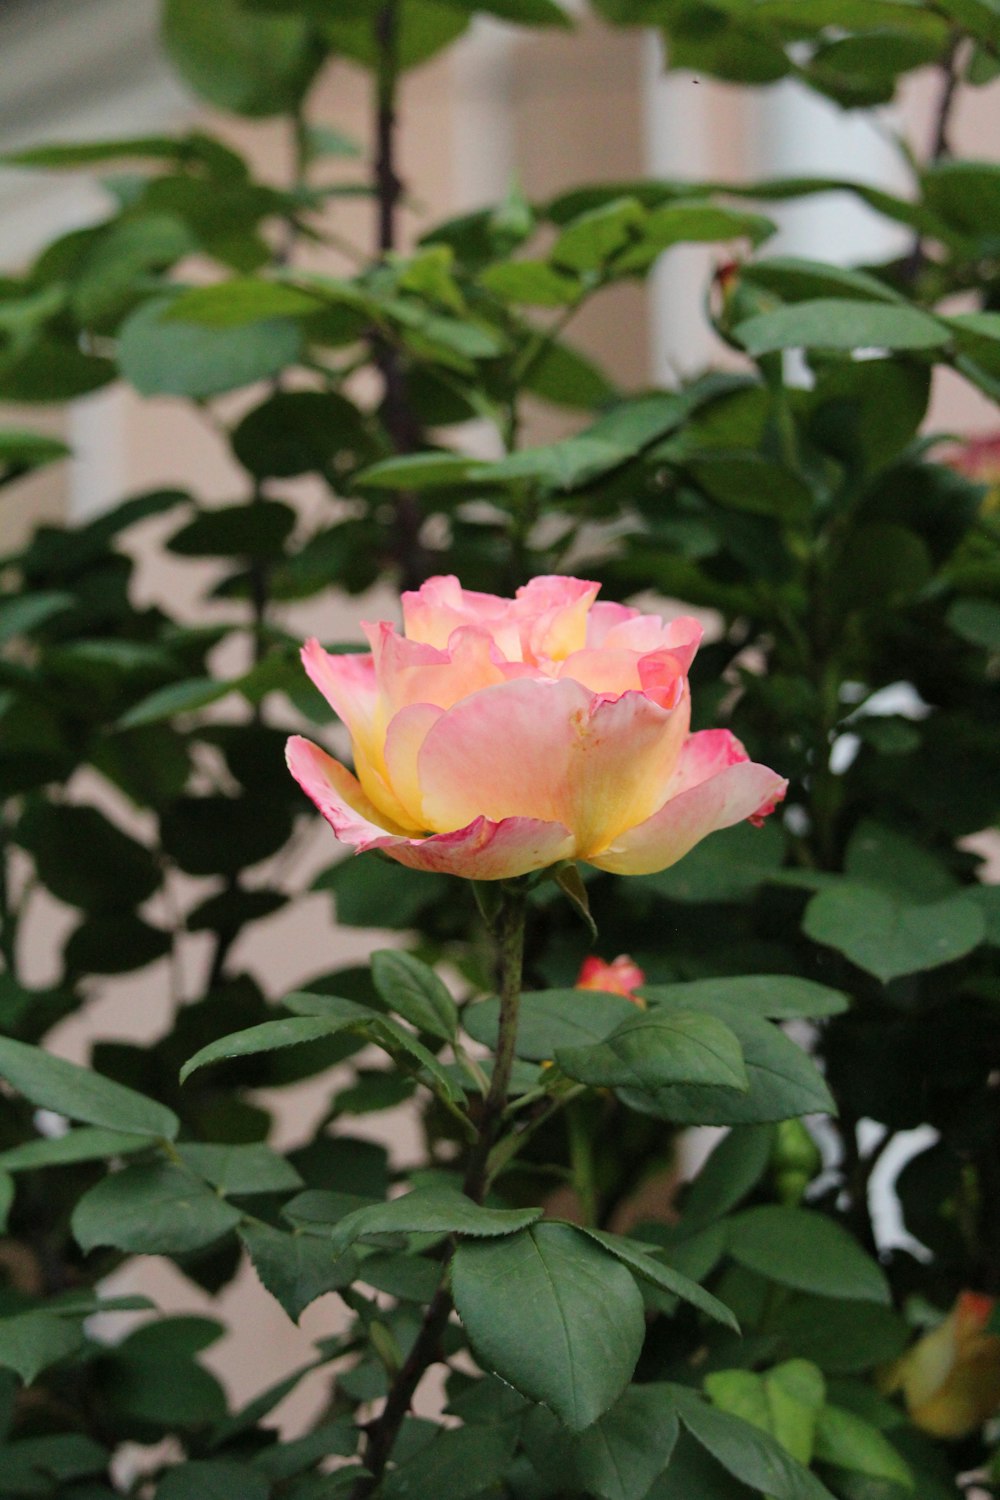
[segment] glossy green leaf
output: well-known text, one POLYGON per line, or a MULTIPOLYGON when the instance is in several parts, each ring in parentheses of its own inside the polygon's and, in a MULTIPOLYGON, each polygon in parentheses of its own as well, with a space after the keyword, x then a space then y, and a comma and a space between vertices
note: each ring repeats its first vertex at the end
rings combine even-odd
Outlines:
POLYGON ((793 1459, 773 1438, 750 1423, 708 1405, 691 1391, 675 1386, 672 1391, 684 1425, 704 1448, 734 1477, 753 1490, 780 1500, 830 1500, 830 1493, 811 1472, 793 1459))
POLYGON ((411 1457, 394 1469, 382 1487, 386 1500, 422 1500, 431 1495, 437 1500, 470 1500, 499 1485, 507 1472, 517 1439, 517 1424, 480 1424, 440 1430, 411 1457))
MULTIPOLYGON (((818 1112, 831 1112, 836 1106, 822 1077, 808 1055, 778 1028, 734 1003, 711 1000, 704 995, 698 997, 699 1006, 718 1015, 739 1040, 750 1088, 745 1093, 709 1086, 681 1085, 664 1087, 654 1092, 630 1089, 620 1091, 626 1105, 680 1124, 758 1124, 818 1112)), ((657 1000, 656 1004, 688 1009, 682 988, 677 998, 657 1000)))
POLYGON ((738 1040, 724 1023, 711 1015, 660 1008, 629 1017, 601 1043, 584 1047, 560 1047, 555 1054, 555 1061, 566 1075, 591 1086, 655 1090, 668 1085, 689 1084, 727 1088, 745 1092, 749 1086, 738 1040))
POLYGON ((196 1177, 175 1166, 166 1163, 148 1166, 130 1166, 105 1178, 81 1198, 72 1215, 72 1230, 84 1253, 98 1246, 109 1246, 132 1253, 183 1254, 211 1244, 239 1224, 241 1213, 196 1177))
POLYGON ((886 983, 900 976, 954 962, 969 953, 985 939, 985 928, 981 910, 966 895, 956 895, 939 901, 915 903, 878 887, 846 881, 819 892, 810 902, 803 921, 803 929, 814 941, 837 949, 859 967, 886 983))
POLYGON ((445 1041, 453 1040, 458 1028, 458 1010, 445 985, 431 968, 410 954, 387 949, 374 952, 371 961, 373 982, 380 997, 390 1008, 421 1031, 445 1041))
POLYGON ((676 1270, 644 1246, 624 1237, 585 1227, 584 1232, 640 1278, 694 1306, 714 1320, 738 1332, 738 1322, 729 1308, 687 1276, 676 1270))
POLYGON ((273 1295, 293 1321, 298 1321, 302 1313, 317 1297, 350 1284, 357 1277, 358 1265, 352 1254, 338 1252, 326 1239, 302 1233, 291 1234, 262 1223, 247 1223, 240 1228, 239 1234, 263 1286, 273 1295))
POLYGON ((667 1468, 678 1434, 677 1412, 664 1387, 654 1383, 630 1386, 610 1410, 584 1432, 571 1434, 542 1408, 536 1408, 526 1419, 523 1441, 533 1464, 543 1478, 560 1491, 578 1491, 607 1500, 644 1500, 654 1479, 667 1468))
POLYGON ((842 1013, 848 1007, 848 998, 842 992, 814 981, 788 975, 753 974, 745 976, 697 980, 681 984, 642 986, 641 993, 655 1002, 697 1011, 702 1007, 730 1006, 752 1015, 774 1020, 801 1018, 821 1018, 842 1013))
POLYGON ((263 1143, 221 1145, 185 1142, 175 1148, 184 1164, 223 1194, 249 1194, 293 1191, 303 1186, 302 1179, 289 1162, 263 1143))
POLYGON ((642 1345, 644 1325, 641 1296, 631 1274, 623 1265, 570 1225, 542 1223, 495 1242, 462 1241, 454 1257, 452 1279, 454 1302, 479 1362, 530 1399, 544 1403, 575 1433, 587 1428, 616 1402, 632 1373, 642 1345))
POLYGON ((125 1133, 173 1140, 181 1127, 176 1115, 165 1106, 88 1069, 11 1038, 0 1038, 0 1076, 33 1104, 87 1124, 125 1133))
POLYGON ((203 1047, 186 1062, 180 1073, 180 1082, 184 1082, 197 1070, 207 1065, 227 1059, 251 1056, 330 1037, 338 1030, 356 1023, 356 1017, 349 1017, 338 1023, 321 1016, 295 1016, 288 1018, 269 1021, 219 1039, 203 1047))
POLYGON ((338 1222, 333 1235, 335 1246, 344 1248, 356 1241, 385 1234, 406 1233, 454 1234, 478 1238, 511 1235, 534 1224, 541 1216, 541 1209, 493 1209, 480 1206, 455 1189, 429 1186, 417 1188, 386 1203, 359 1208, 338 1222))
POLYGON ((148 1134, 127 1133, 100 1127, 84 1126, 61 1135, 36 1139, 0 1152, 0 1171, 14 1172, 100 1160, 132 1154, 149 1148, 151 1142, 148 1134))
MULTIPOLYGON (((635 1015, 634 1003, 621 996, 592 991, 587 993, 574 988, 527 992, 521 997, 515 1055, 525 1060, 541 1062, 553 1059, 556 1048, 581 1046, 601 1042, 621 1024, 635 1015)), ((462 1026, 474 1040, 492 1048, 496 1046, 499 1017, 499 1000, 493 998, 468 1007, 462 1011, 462 1026)))

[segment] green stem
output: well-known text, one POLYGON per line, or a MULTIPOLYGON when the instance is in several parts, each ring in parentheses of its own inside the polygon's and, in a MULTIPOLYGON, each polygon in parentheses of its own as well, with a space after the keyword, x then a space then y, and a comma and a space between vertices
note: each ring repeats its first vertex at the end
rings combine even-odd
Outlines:
POLYGON ((599 1208, 594 1159, 593 1140, 590 1124, 585 1108, 578 1104, 569 1106, 566 1112, 566 1118, 573 1186, 579 1199, 582 1223, 588 1228, 599 1224, 599 1208))
MULTIPOLYGON (((489 1183, 488 1163, 491 1149, 502 1125, 515 1053, 521 986, 527 894, 522 884, 505 882, 493 931, 497 947, 501 1009, 499 1037, 489 1089, 479 1118, 477 1138, 469 1153, 463 1190, 476 1201, 481 1203, 489 1183)), ((364 1459, 368 1474, 355 1485, 350 1500, 365 1500, 376 1488, 391 1457, 399 1431, 424 1373, 439 1357, 441 1339, 453 1308, 445 1265, 437 1291, 428 1306, 416 1340, 392 1384, 380 1416, 369 1426, 364 1459)))

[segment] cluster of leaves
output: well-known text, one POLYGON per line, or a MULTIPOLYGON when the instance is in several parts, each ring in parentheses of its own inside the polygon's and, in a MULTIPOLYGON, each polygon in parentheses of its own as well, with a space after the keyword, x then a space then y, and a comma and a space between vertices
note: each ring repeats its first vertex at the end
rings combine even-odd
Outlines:
MULTIPOLYGON (((371 192, 392 221, 393 161, 368 177, 351 142, 307 113, 309 86, 331 55, 372 68, 388 101, 398 73, 456 39, 478 10, 531 26, 566 21, 550 0, 213 0, 165 0, 164 45, 188 84, 213 105, 248 116, 286 115, 297 150, 294 181, 276 189, 225 142, 199 133, 22 152, 26 168, 108 168, 109 218, 50 244, 26 272, 0 282, 0 400, 58 403, 121 378, 141 394, 184 397, 213 422, 246 479, 237 505, 171 489, 129 498, 83 528, 42 528, 0 571, 0 1074, 13 1089, 0 1127, 2 1492, 91 1500, 116 1494, 112 1457, 123 1443, 178 1442, 184 1458, 150 1480, 160 1500, 309 1500, 366 1490, 360 1419, 399 1384, 430 1308, 455 1305, 434 1352, 448 1361, 448 1425, 406 1417, 379 1489, 385 1496, 776 1500, 944 1500, 990 1453, 978 1434, 949 1446, 920 1435, 872 1381, 925 1317, 967 1287, 1000 1294, 999 904, 962 841, 1000 817, 995 668, 1000 642, 1000 528, 982 489, 939 462, 922 430, 935 365, 1000 396, 1000 167, 947 156, 916 164, 906 197, 845 181, 590 184, 534 205, 515 189, 496 207, 430 228, 409 254, 387 244, 348 275, 302 274, 295 246, 331 244, 337 198, 371 192), (281 766, 284 731, 321 707, 304 685, 282 605, 455 571, 467 585, 502 592, 549 570, 599 577, 612 598, 647 590, 716 612, 721 626, 691 676, 698 726, 725 722, 793 783, 783 819, 714 836, 671 871, 625 881, 583 871, 604 949, 631 951, 649 973, 648 1008, 569 990, 587 940, 551 885, 534 890, 507 1136, 496 1147, 485 1204, 462 1195, 461 1156, 477 1129, 497 1022, 491 955, 458 883, 375 860, 339 861, 318 877, 342 924, 412 932, 419 957, 384 953, 367 969, 310 975, 281 1002, 234 958, 236 939, 300 896, 295 831, 314 822, 281 766), (315 1355, 334 1377, 328 1409, 304 1438, 279 1443, 267 1419, 305 1369, 235 1413, 198 1357, 221 1330, 209 1319, 152 1319, 112 1346, 92 1332, 91 1314, 138 1309, 98 1289, 126 1256, 163 1253, 210 1292, 229 1282, 244 1252, 290 1317, 336 1290, 355 1321, 315 1355), (712 291, 716 332, 743 356, 740 375, 707 374, 678 390, 623 394, 566 340, 569 321, 592 298, 691 241, 740 248, 712 291), (902 260, 850 270, 768 254, 771 203, 845 189, 914 236, 902 260), (53 1025, 89 1002, 102 977, 156 966, 174 1017, 154 1047, 99 1041, 86 1071, 39 1049, 53 1025), (135 604, 132 555, 148 523, 167 527, 174 563, 215 561, 212 625, 135 604), (283 1158, 266 1145, 271 1119, 253 1093, 347 1063, 314 1138, 283 1158), (869 1180, 896 1135, 920 1124, 937 1135, 895 1181, 905 1228, 922 1249, 874 1256, 869 1180), (636 1192, 672 1165, 673 1126, 723 1124, 730 1131, 665 1221, 635 1222, 636 1192), (382 1150, 350 1134, 350 1117, 414 1098, 424 1111, 426 1163, 401 1179, 382 1150), (24 950, 41 890, 77 915, 44 990, 24 981, 24 950), (537 448, 520 445, 526 404, 542 400, 574 415, 574 435, 537 448), (487 420, 504 456, 487 463, 464 452, 461 424, 487 420), (795 1116, 827 1115, 824 1174, 795 1116), (316 476, 331 503, 304 513, 287 484, 316 476), (457 1006, 427 961, 457 968, 471 1002, 457 1006), (206 934, 204 972, 179 979, 192 934, 206 934), (572 1223, 540 1215, 554 1189, 571 1190, 572 1223), (353 376, 372 366, 383 395, 366 405, 353 376), (808 380, 788 382, 783 354, 803 349, 808 380), (954 313, 953 294, 973 292, 977 310, 954 313), (882 1127, 873 1150, 858 1121, 882 1127)), ((1000 36, 993 0, 601 0, 607 21, 663 28, 671 64, 750 84, 790 75, 847 106, 890 97, 900 75, 936 62, 949 89, 991 80, 1000 36)), ((64 455, 59 443, 16 429, 0 432, 0 486, 64 455)))

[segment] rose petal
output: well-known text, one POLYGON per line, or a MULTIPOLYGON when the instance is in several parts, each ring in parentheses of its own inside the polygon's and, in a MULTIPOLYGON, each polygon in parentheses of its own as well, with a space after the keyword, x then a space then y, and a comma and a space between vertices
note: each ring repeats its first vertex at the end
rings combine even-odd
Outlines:
POLYGON ((613 700, 599 698, 572 679, 514 681, 484 690, 447 711, 429 730, 419 756, 418 773, 427 825, 442 831, 464 826, 481 813, 495 821, 519 815, 562 824, 575 833, 577 857, 585 857, 634 824, 643 821, 662 802, 688 726, 688 697, 671 713, 641 694, 631 692, 613 700))
POLYGON ((496 822, 480 816, 464 828, 422 839, 381 838, 369 846, 379 848, 392 858, 412 868, 457 875, 468 879, 485 880, 508 879, 553 865, 569 857, 573 844, 572 836, 562 825, 529 818, 509 818, 496 822))
POLYGON ((418 776, 418 758, 429 730, 443 714, 444 710, 430 703, 415 703, 401 710, 390 722, 385 741, 385 760, 388 777, 394 793, 419 829, 425 830, 429 825, 423 806, 423 799, 418 776))
POLYGON ((463 626, 453 632, 444 650, 400 637, 390 623, 363 626, 371 643, 384 728, 394 714, 415 702, 429 703, 444 708, 480 689, 506 680, 511 671, 524 671, 520 666, 512 669, 503 662, 488 631, 477 627, 463 626))
POLYGON ((367 654, 351 653, 336 655, 327 652, 315 638, 309 638, 301 649, 301 658, 308 676, 349 730, 353 739, 365 741, 371 737, 376 715, 377 689, 373 657, 367 654))
POLYGON ((426 838, 412 838, 386 827, 385 821, 367 798, 356 778, 342 765, 303 737, 295 736, 288 740, 286 758, 289 770, 331 826, 340 841, 352 846, 357 853, 378 849, 408 867, 487 880, 509 878, 543 868, 568 857, 573 840, 564 826, 525 818, 510 818, 496 823, 479 816, 463 829, 426 838))
POLYGON ((386 834, 400 831, 369 799, 355 776, 313 743, 300 736, 292 736, 286 744, 286 761, 290 772, 343 842, 363 848, 386 834))
MULTIPOLYGON (((645 821, 624 832, 589 862, 602 869, 619 874, 649 874, 674 864, 706 835, 747 819, 783 796, 787 783, 767 767, 744 759, 674 792, 664 805, 645 821)), ((686 777, 672 783, 683 787, 686 777)))

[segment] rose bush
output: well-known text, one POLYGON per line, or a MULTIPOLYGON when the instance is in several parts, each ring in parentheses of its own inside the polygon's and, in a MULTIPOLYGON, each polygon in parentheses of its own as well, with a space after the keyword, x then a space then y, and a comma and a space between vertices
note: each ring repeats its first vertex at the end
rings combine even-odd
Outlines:
POLYGON ((690 733, 688 670, 703 632, 695 619, 683 616, 669 621, 612 602, 597 602, 599 584, 566 577, 536 577, 511 599, 464 590, 455 577, 436 577, 403 597, 404 635, 387 622, 364 626, 371 654, 333 656, 311 639, 302 650, 306 671, 350 732, 356 775, 299 735, 288 741, 288 767, 342 841, 361 851, 378 848, 407 866, 487 880, 514 877, 571 859, 617 873, 646 874, 674 864, 708 833, 772 811, 787 786, 778 773, 749 760, 740 742, 725 729, 690 733))

